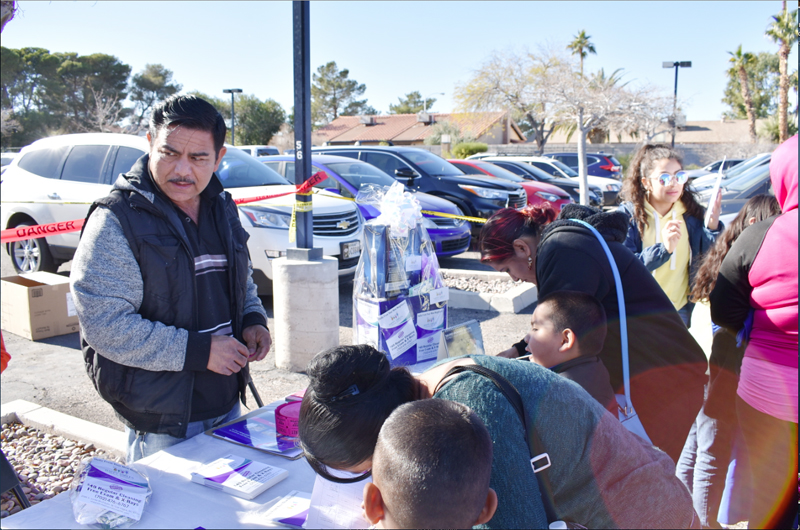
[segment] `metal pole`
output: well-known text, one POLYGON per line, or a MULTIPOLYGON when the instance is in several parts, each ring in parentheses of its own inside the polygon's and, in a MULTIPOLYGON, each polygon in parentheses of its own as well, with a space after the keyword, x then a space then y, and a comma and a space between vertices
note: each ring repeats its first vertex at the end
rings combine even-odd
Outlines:
POLYGON ((679 64, 680 63, 676 62, 674 64, 675 73, 674 94, 673 108, 672 123, 672 136, 671 147, 674 148, 675 144, 676 127, 677 97, 678 76, 679 64))
MULTIPOLYGON (((311 105, 310 32, 309 1, 293 1, 293 39, 294 85, 295 176, 296 185, 302 184, 311 177, 311 105)), ((297 249, 313 249, 313 216, 311 195, 296 195, 297 249)), ((311 254, 307 252, 307 259, 314 259, 311 254)))
POLYGON ((234 96, 236 94, 244 92, 242 89, 223 89, 223 93, 227 93, 231 94, 231 144, 235 146, 235 119, 234 96))
POLYGON ((231 114, 232 118, 231 119, 231 144, 235 146, 235 115, 234 98, 234 94, 235 93, 231 92, 231 114))

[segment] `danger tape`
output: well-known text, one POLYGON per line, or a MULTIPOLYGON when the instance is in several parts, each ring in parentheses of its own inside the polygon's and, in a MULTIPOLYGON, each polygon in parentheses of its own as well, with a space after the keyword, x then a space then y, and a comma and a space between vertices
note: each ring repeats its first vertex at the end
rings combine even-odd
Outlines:
MULTIPOLYGON (((36 239, 55 235, 80 231, 85 223, 85 219, 76 219, 76 220, 31 226, 20 226, 13 228, 3 230, 0 236, 0 242, 7 243, 31 239, 36 239)), ((306 194, 317 184, 327 178, 326 174, 322 172, 318 172, 313 175, 302 185, 298 185, 296 190, 277 194, 266 195, 248 198, 233 199, 237 205, 260 201, 295 194, 306 194)))
POLYGON ((64 233, 67 233, 81 230, 85 221, 83 218, 78 220, 31 226, 19 226, 14 228, 3 230, 1 237, 2 243, 9 243, 22 240, 33 239, 64 233))

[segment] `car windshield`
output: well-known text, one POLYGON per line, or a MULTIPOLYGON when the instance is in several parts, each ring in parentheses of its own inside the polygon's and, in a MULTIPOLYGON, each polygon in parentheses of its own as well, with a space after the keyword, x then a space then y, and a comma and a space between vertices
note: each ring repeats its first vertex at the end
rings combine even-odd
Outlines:
POLYGON ((463 176, 463 172, 446 160, 425 150, 410 150, 400 152, 403 156, 432 176, 463 176))
POLYGON ((551 175, 537 167, 532 165, 520 163, 518 164, 513 164, 517 167, 520 168, 527 173, 532 174, 537 180, 546 181, 553 180, 557 178, 551 175))
POLYGON ((488 172, 495 177, 514 182, 523 182, 526 180, 508 170, 488 162, 484 162, 472 161, 473 164, 483 170, 488 172))
POLYGON ((291 184, 285 178, 253 157, 238 149, 229 148, 224 156, 216 173, 225 188, 234 188, 271 185, 282 185, 291 184))
POLYGON ((769 178, 769 164, 765 164, 751 169, 751 171, 747 172, 728 184, 725 185, 725 190, 739 192, 749 188, 765 178, 769 178))
POLYGON ((771 155, 767 154, 755 155, 750 159, 735 166, 726 172, 724 172, 724 179, 727 180, 736 178, 752 168, 760 165, 771 159, 771 155))
POLYGON ((570 177, 577 177, 579 174, 568 166, 557 160, 553 159, 551 163, 560 169, 570 177))
POLYGON ((358 191, 363 184, 376 184, 382 186, 390 186, 396 182, 394 178, 380 170, 370 164, 358 161, 340 162, 325 164, 328 168, 343 178, 348 182, 358 191))

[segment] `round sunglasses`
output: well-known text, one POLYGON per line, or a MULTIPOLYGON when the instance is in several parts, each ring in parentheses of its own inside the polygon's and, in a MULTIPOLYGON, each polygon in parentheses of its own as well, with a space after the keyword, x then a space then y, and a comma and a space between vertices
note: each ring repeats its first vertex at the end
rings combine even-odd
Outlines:
POLYGON ((669 186, 673 179, 679 184, 684 184, 688 181, 688 176, 686 171, 679 171, 674 175, 665 172, 655 177, 650 177, 651 179, 658 180, 662 186, 669 186))

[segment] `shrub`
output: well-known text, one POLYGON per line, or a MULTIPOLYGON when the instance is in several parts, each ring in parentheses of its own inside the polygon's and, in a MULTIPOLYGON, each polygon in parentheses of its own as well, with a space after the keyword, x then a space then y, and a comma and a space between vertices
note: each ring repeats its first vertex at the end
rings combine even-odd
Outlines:
POLYGON ((469 142, 467 143, 460 143, 452 147, 452 151, 454 158, 463 159, 475 154, 488 151, 488 144, 477 142, 469 142))

